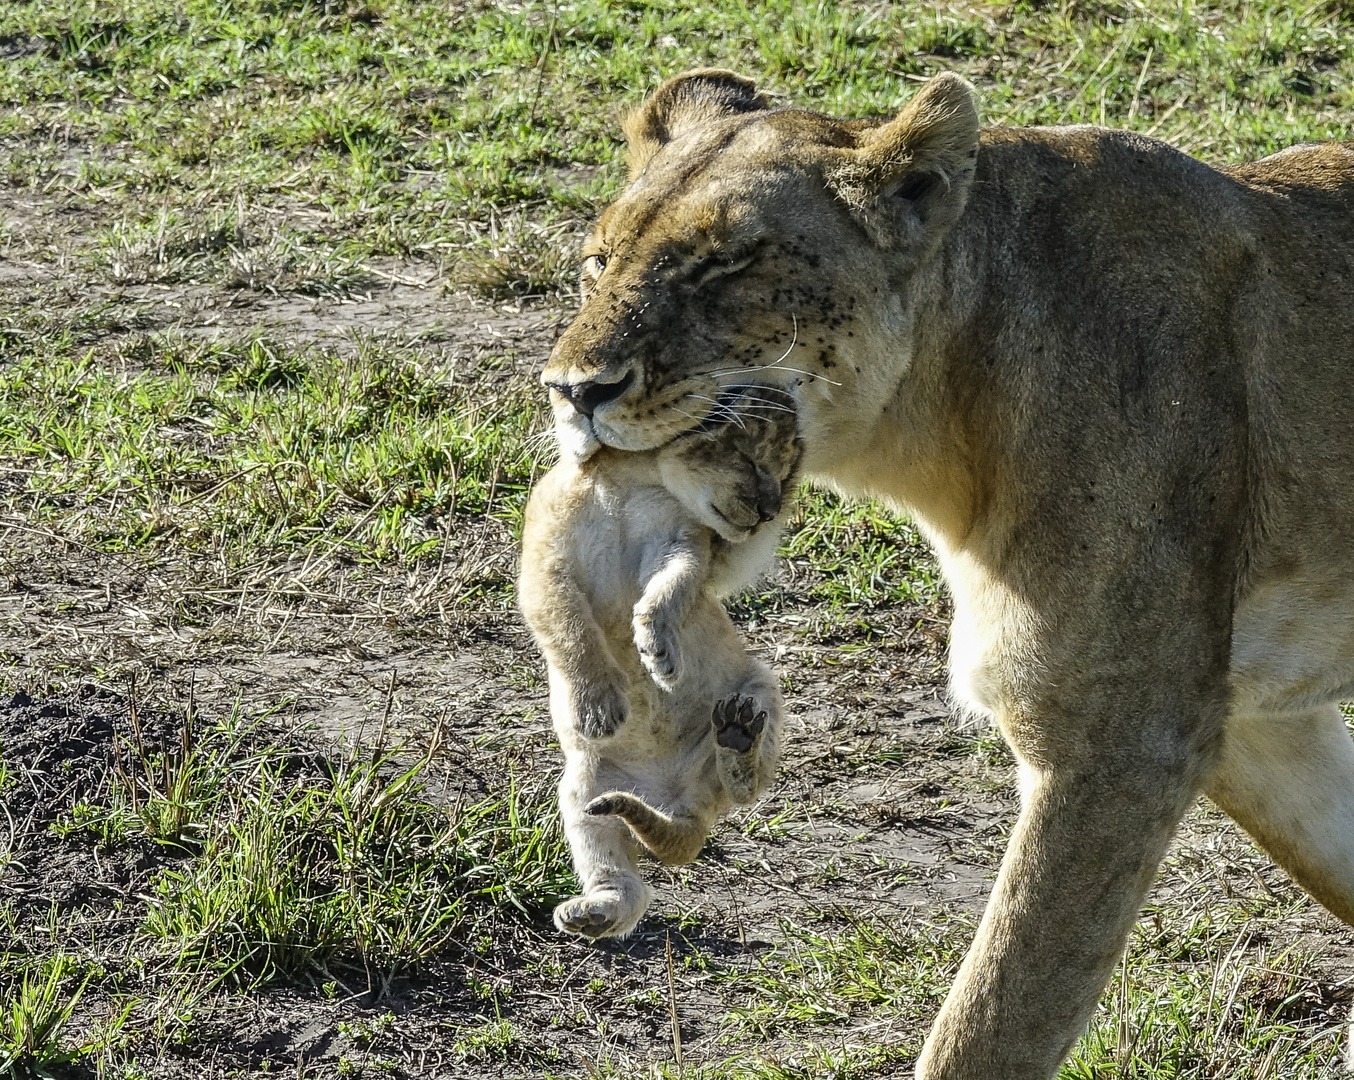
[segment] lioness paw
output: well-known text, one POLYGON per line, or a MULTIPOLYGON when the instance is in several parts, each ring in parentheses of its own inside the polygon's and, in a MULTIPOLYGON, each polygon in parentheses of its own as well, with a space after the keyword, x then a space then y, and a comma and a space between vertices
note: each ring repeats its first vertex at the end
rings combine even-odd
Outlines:
POLYGON ((754 699, 736 694, 729 698, 717 703, 714 708, 712 722, 718 745, 741 754, 749 752, 766 725, 767 713, 763 710, 757 710, 754 699))
POLYGON ((573 704, 575 721, 578 731, 586 738, 600 738, 610 736, 618 730, 628 717, 629 707, 625 694, 614 686, 592 687, 587 691, 578 693, 573 704))
POLYGON ((635 614, 632 627, 634 640, 642 663, 657 685, 665 691, 673 691, 680 677, 681 669, 681 657, 675 631, 652 617, 644 614, 635 614))

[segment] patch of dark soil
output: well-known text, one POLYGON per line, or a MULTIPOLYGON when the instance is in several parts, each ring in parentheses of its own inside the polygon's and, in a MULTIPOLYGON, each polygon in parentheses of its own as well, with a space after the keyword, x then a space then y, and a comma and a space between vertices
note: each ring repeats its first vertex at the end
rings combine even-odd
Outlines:
POLYGON ((44 50, 44 43, 42 39, 37 37, 24 35, 0 35, 0 61, 14 60, 38 54, 44 50))
MULTIPOLYGON (((156 869, 179 856, 145 838, 131 838, 112 856, 99 858, 96 839, 80 825, 81 809, 96 801, 107 800, 110 783, 116 783, 117 740, 129 745, 134 736, 126 704, 105 690, 87 686, 71 696, 35 697, 21 690, 0 705, 0 737, 6 777, 3 795, 8 827, 7 863, 0 877, 0 899, 10 900, 10 910, 21 924, 47 917, 53 909, 60 913, 144 889, 156 869)), ((172 721, 158 712, 143 719, 142 737, 163 741, 172 721)))

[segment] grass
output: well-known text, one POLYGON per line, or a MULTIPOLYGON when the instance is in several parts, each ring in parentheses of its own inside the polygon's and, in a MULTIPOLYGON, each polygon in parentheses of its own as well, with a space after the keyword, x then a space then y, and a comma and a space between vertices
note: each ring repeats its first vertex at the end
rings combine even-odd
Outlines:
MULTIPOLYGON (((1326 1003, 1311 999, 1308 960, 1296 949, 1241 951, 1249 939, 1261 938, 1294 915, 1288 902, 1274 900, 1199 912, 1181 923, 1174 910, 1156 905, 1148 909, 1110 991, 1058 1080, 1096 1080, 1101 1077, 1225 1077, 1229 1080, 1332 1076, 1339 1031, 1325 1022, 1326 1003), (1193 962, 1202 955, 1219 959, 1211 966, 1193 962), (1169 929, 1154 930, 1151 922, 1170 919, 1169 929)), ((798 1037, 800 1052, 750 1076, 875 1076, 882 1062, 908 1060, 918 1051, 923 1033, 959 963, 974 926, 938 913, 927 921, 863 919, 844 913, 820 926, 782 924, 782 941, 751 970, 721 973, 738 989, 739 1001, 724 1020, 727 1032, 798 1037), (828 1038, 842 1058, 831 1069, 809 1064, 828 1038)))
POLYGON ((192 744, 190 711, 185 717, 179 751, 148 751, 140 735, 105 807, 84 803, 83 822, 106 844, 140 831, 157 842, 190 852, 192 858, 159 874, 143 930, 173 948, 178 966, 213 972, 243 986, 324 973, 334 964, 385 982, 455 942, 470 940, 484 914, 500 910, 538 918, 567 894, 567 859, 547 784, 513 779, 502 794, 443 806, 425 796, 425 772, 442 747, 436 742, 414 760, 381 745, 335 758, 284 746, 261 745, 237 713, 192 744))
MULTIPOLYGON (((251 659, 279 652, 296 622, 381 626, 419 645, 459 618, 485 636, 511 607, 514 542, 527 489, 548 461, 543 397, 516 345, 466 344, 433 318, 386 333, 287 331, 268 303, 318 304, 316 321, 395 282, 417 291, 432 309, 463 293, 513 312, 554 312, 573 302, 577 238, 623 177, 617 118, 667 75, 709 63, 753 73, 776 99, 843 114, 890 113, 928 75, 952 69, 974 81, 990 124, 1105 123, 1159 136, 1214 163, 1253 158, 1304 140, 1347 137, 1354 108, 1354 11, 1345 0, 1062 0, 1049 3, 764 3, 751 20, 746 5, 655 0, 438 4, 401 0, 12 0, 0 7, 0 222, 0 507, 6 527, 77 565, 117 566, 127 579, 157 582, 159 608, 130 586, 63 615, 68 624, 131 604, 133 659, 109 644, 61 659, 55 674, 113 682, 144 657, 197 664, 235 639, 251 659)), ((109 1071, 193 1042, 229 996, 287 986, 329 1000, 360 992, 378 1001, 404 973, 446 972, 476 1013, 436 1036, 465 1070, 577 1074, 573 1061, 521 1018, 521 971, 493 965, 570 885, 548 795, 518 761, 493 794, 459 798, 443 779, 489 752, 460 746, 453 766, 415 749, 340 750, 262 739, 239 709, 152 732, 122 727, 117 759, 50 827, 56 840, 106 859, 153 858, 149 891, 97 922, 87 908, 0 911, 12 930, 0 970, 0 1070, 48 1071, 71 1059, 109 1071)), ((1343 998, 1326 997, 1317 959, 1291 943, 1310 910, 1278 881, 1253 899, 1219 898, 1210 859, 1186 847, 1176 858, 1064 1077, 1315 1079, 1334 1075, 1343 998)), ((643 1061, 611 1045, 588 1057, 589 1075, 755 1080, 877 1077, 905 1070, 972 931, 956 912, 845 914, 782 913, 768 949, 721 956, 684 950, 680 1010, 721 1018, 709 1060, 643 1061)), ((808 492, 786 543, 782 574, 732 605, 754 631, 814 652, 846 682, 903 640, 943 640, 944 588, 916 529, 883 510, 808 492)), ((989 735, 941 738, 961 788, 993 797, 1009 785, 1009 758, 989 735)), ((340 1076, 395 1071, 402 1018, 352 1028, 340 1076)), ((738 842, 794 843, 812 820, 789 803, 743 820, 738 842)), ((844 759, 849 770, 912 768, 900 751, 870 745, 844 759)), ((669 1025, 666 983, 634 987, 634 1010, 669 1025)), ((7 756, 0 768, 7 799, 47 775, 7 756)), ((564 986, 579 960, 540 952, 541 985, 564 986)), ((988 869, 995 852, 963 839, 957 851, 988 869)), ((626 970, 624 954, 609 955, 597 995, 626 970)), ((0 566, 23 592, 10 532, 0 566)), ((731 856, 740 873, 766 864, 731 856)))
POLYGON ((471 957, 507 925, 540 923, 573 886, 548 778, 510 775, 505 788, 484 796, 430 791, 430 772, 444 785, 447 749, 435 735, 421 754, 378 738, 343 753, 281 742, 238 708, 215 723, 205 723, 189 708, 172 731, 161 717, 154 735, 131 712, 112 776, 82 797, 52 831, 69 844, 89 843, 113 860, 147 842, 163 851, 130 919, 120 911, 95 930, 84 904, 64 912, 53 906, 43 923, 9 913, 8 942, 0 957, 0 1076, 37 1074, 63 1063, 128 1061, 123 1046, 145 1046, 148 1035, 164 1047, 193 1041, 195 1018, 223 993, 302 984, 326 994, 365 995, 379 1004, 394 982, 433 965, 471 957), (89 994, 101 1003, 92 1013, 78 1011, 89 994), (67 949, 49 950, 58 937, 68 942, 67 949))
POLYGON ((440 546, 460 518, 498 513, 515 524, 534 472, 527 435, 541 424, 540 405, 519 389, 494 400, 481 393, 474 375, 432 366, 416 347, 359 339, 351 352, 291 345, 253 333, 238 339, 192 339, 177 335, 143 335, 120 341, 113 356, 78 348, 58 355, 41 348, 14 355, 0 373, 0 438, 12 456, 32 468, 25 499, 55 507, 54 524, 75 499, 84 511, 68 536, 107 551, 127 551, 168 541, 183 552, 224 551, 244 556, 303 548, 370 561, 417 558, 440 546))
POLYGON ((30 1075, 79 1060, 94 1047, 89 1042, 64 1045, 63 1034, 93 973, 87 971, 83 980, 76 980, 78 964, 74 958, 58 952, 55 956, 19 966, 17 970, 3 970, 11 965, 0 965, 0 979, 7 983, 6 1006, 0 1013, 0 1075, 30 1075))
POLYGON ((536 918, 566 895, 567 863, 548 800, 516 790, 448 813, 418 797, 416 787, 423 762, 384 778, 387 761, 342 762, 333 777, 299 785, 280 768, 257 764, 225 787, 200 857, 184 869, 167 871, 159 880, 146 931, 177 948, 180 963, 202 964, 249 984, 328 972, 330 963, 345 962, 371 978, 388 981, 452 943, 468 940, 483 910, 514 909, 536 918))

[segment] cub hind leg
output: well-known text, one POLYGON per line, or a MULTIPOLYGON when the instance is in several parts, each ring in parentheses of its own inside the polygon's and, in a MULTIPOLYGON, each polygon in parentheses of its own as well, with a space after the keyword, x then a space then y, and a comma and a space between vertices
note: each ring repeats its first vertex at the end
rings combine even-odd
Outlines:
POLYGON ((563 825, 582 892, 557 906, 552 916, 559 930, 592 938, 624 936, 634 929, 651 903, 652 891, 637 873, 638 842, 622 819, 591 814, 587 810, 593 788, 591 773, 576 762, 569 762, 560 785, 560 805, 563 825))
POLYGON ((1207 788, 1207 794, 1315 899, 1344 921, 1354 925, 1354 742, 1336 706, 1330 705, 1299 712, 1275 714, 1234 714, 1226 721, 1221 761, 1207 788))
POLYGON ((720 782, 731 801, 737 804, 747 804, 756 801, 773 776, 779 757, 783 703, 774 673, 760 665, 755 674, 745 682, 741 691, 715 704, 711 721, 716 741, 716 769, 720 782))

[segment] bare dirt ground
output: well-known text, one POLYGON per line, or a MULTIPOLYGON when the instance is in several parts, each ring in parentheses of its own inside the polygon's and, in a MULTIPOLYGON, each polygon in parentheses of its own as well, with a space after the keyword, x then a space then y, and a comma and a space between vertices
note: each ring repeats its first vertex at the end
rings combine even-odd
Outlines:
MULTIPOLYGON (((944 610, 893 609, 869 629, 804 634, 815 618, 782 568, 774 582, 785 602, 747 630, 752 644, 785 674, 791 726, 780 781, 760 804, 723 822, 699 862, 677 871, 650 868, 659 898, 637 934, 625 942, 596 945, 563 939, 546 923, 505 922, 388 986, 368 987, 360 972, 334 972, 338 993, 321 985, 217 994, 202 1007, 192 1042, 135 1051, 140 1076, 167 1077, 394 1075, 440 1077, 639 1075, 674 1057, 673 1008, 687 1066, 741 1052, 791 1064, 805 1053, 802 1041, 774 1033, 721 1042, 724 1016, 756 1004, 745 984, 716 972, 753 972, 791 924, 830 933, 864 919, 899 928, 948 917, 951 932, 979 915, 1015 812, 1013 767, 990 735, 955 722, 943 695, 944 610), (464 1039, 503 1021, 513 1026, 501 1045, 464 1039)), ((0 671, 10 692, 0 710, 4 758, 22 777, 8 805, 1 893, 30 931, 52 910, 84 909, 91 948, 136 932, 155 874, 178 857, 145 841, 109 861, 86 839, 49 830, 77 801, 107 782, 115 732, 129 738, 128 678, 136 672, 148 725, 168 729, 191 684, 201 714, 220 717, 234 707, 269 717, 261 731, 319 747, 374 738, 393 672, 390 729, 415 748, 440 724, 447 744, 432 766, 436 796, 493 791, 515 773, 548 784, 559 765, 547 714, 541 662, 511 611, 432 612, 404 602, 421 584, 402 571, 353 573, 346 611, 293 596, 271 603, 236 592, 207 631, 179 617, 178 594, 203 571, 170 549, 112 556, 65 540, 15 516, 0 523, 0 671)), ((113 286, 80 268, 80 234, 98 214, 86 205, 0 189, 0 215, 19 238, 0 261, 0 303, 12 309, 103 301, 108 307, 99 336, 171 330, 206 335, 265 327, 275 336, 342 345, 358 334, 418 336, 430 352, 455 362, 492 347, 525 370, 539 367, 568 312, 542 303, 498 308, 443 291, 433 264, 377 264, 348 295, 322 299, 202 286, 113 286)), ((1159 887, 1159 898, 1195 894, 1203 904, 1292 886, 1216 813, 1203 808, 1189 819, 1159 887)), ((1347 1008, 1354 944, 1350 929, 1309 906, 1290 925, 1290 937, 1320 959, 1306 986, 1311 1005, 1338 1019, 1347 1008)), ((822 1042, 845 1048, 894 1039, 866 1011, 824 1028, 822 1042)), ((19 494, 25 477, 10 472, 0 482, 19 494)), ((494 534, 503 559, 512 560, 511 539, 494 534)), ((878 1075, 903 1075, 901 1062, 878 1075)))

